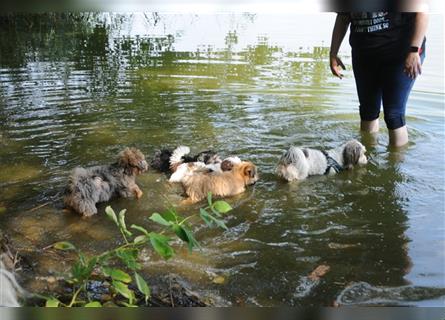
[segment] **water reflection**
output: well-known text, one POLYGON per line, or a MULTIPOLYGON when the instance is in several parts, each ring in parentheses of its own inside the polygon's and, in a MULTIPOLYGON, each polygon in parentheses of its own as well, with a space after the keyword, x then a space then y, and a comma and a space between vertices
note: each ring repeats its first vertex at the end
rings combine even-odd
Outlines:
MULTIPOLYGON (((97 252, 111 247, 119 241, 118 233, 103 214, 86 221, 62 211, 58 199, 69 170, 75 166, 109 163, 123 146, 135 145, 149 155, 157 148, 184 143, 196 150, 213 148, 225 155, 236 154, 259 165, 262 179, 255 188, 229 201, 240 206, 227 218, 228 232, 196 230, 204 251, 190 255, 181 249, 175 259, 165 263, 147 251, 145 269, 148 278, 168 270, 192 281, 198 290, 217 294, 235 305, 331 305, 342 290, 351 282, 398 287, 404 285, 411 263, 407 252, 410 203, 420 203, 414 190, 421 188, 427 190, 438 183, 424 182, 416 169, 408 170, 404 159, 393 161, 383 142, 375 141, 366 146, 374 156, 374 164, 332 177, 315 177, 301 183, 286 184, 274 177, 273 170, 282 151, 291 144, 328 148, 336 146, 358 132, 356 112, 345 102, 351 93, 332 80, 327 64, 328 48, 320 44, 294 51, 276 44, 276 35, 259 34, 247 44, 242 41, 246 26, 256 24, 258 17, 249 15, 234 16, 234 27, 217 34, 215 41, 179 50, 195 22, 209 17, 194 17, 188 26, 179 15, 166 17, 148 13, 143 19, 148 29, 145 35, 134 36, 127 33, 137 16, 100 14, 70 15, 25 15, 0 19, 0 222, 3 229, 8 231, 14 244, 34 261, 34 273, 46 275, 63 271, 70 257, 56 257, 39 250, 56 241, 69 240, 88 252, 97 252), (320 281, 312 281, 307 275, 321 263, 331 268, 320 281), (178 21, 187 27, 168 29, 167 24, 178 21), (146 36, 161 25, 166 32, 146 36), (223 277, 223 283, 213 283, 216 277, 223 277), (29 211, 42 203, 46 206, 29 211)), ((139 202, 121 198, 111 203, 115 209, 128 208, 128 221, 152 227, 147 215, 180 200, 179 190, 168 185, 164 176, 151 172, 138 179, 145 195, 139 202)), ((417 167, 420 150, 413 144, 405 151, 417 167)), ((425 209, 430 211, 444 203, 435 198, 425 209)), ((438 167, 429 162, 422 165, 437 173, 438 167)), ((431 136, 431 145, 443 141, 443 137, 431 136)), ((29 272, 27 280, 29 287, 37 286, 29 272)), ((198 207, 181 207, 181 212, 190 213, 198 207)), ((414 130, 414 141, 421 140, 425 137, 414 130)), ((416 130, 429 132, 427 125, 416 130)))

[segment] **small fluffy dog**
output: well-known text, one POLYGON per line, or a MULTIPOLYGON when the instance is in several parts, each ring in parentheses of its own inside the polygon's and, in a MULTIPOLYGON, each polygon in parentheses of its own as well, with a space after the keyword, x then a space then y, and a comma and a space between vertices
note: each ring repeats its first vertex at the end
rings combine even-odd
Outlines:
POLYGON ((118 154, 117 162, 110 165, 97 166, 88 168, 75 168, 70 176, 68 185, 65 190, 64 201, 65 205, 73 209, 80 214, 84 216, 91 216, 97 213, 96 203, 109 201, 113 197, 130 197, 133 195, 137 198, 141 197, 143 193, 135 182, 136 176, 144 172, 148 169, 148 165, 143 154, 137 148, 126 148, 118 154))
POLYGON ((207 163, 203 161, 189 162, 184 162, 184 159, 191 150, 187 147, 181 146, 175 149, 170 159, 170 168, 175 171, 173 173, 169 178, 169 182, 182 182, 185 177, 193 174, 196 172, 219 172, 228 171, 232 169, 235 164, 241 163, 240 158, 236 157, 229 157, 221 161, 220 157, 216 155, 207 158, 207 163))
POLYGON ((277 174, 288 181, 297 180, 302 180, 311 175, 316 175, 331 174, 351 168, 355 165, 360 164, 366 164, 368 160, 365 154, 366 149, 358 140, 351 140, 341 146, 332 150, 324 151, 306 148, 300 148, 292 146, 288 151, 286 151, 279 161, 277 168, 277 174))
POLYGON ((156 151, 150 164, 151 168, 164 173, 171 173, 176 171, 177 167, 182 163, 198 162, 202 162, 206 164, 221 162, 221 160, 215 151, 209 150, 201 152, 194 156, 189 156, 190 148, 186 146, 180 146, 173 150, 169 149, 164 149, 156 151))
POLYGON ((232 168, 228 171, 217 172, 215 171, 207 172, 197 171, 193 172, 193 174, 184 176, 182 183, 187 198, 184 203, 189 204, 198 202, 206 198, 208 193, 211 192, 213 196, 222 197, 232 196, 244 192, 247 186, 255 184, 259 178, 258 175, 256 166, 250 162, 244 161, 239 163, 233 164, 232 168))

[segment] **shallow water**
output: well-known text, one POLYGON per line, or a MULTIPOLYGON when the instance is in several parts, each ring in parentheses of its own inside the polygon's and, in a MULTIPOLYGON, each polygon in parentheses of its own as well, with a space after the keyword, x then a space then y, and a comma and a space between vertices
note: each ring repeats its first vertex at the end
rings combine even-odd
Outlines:
MULTIPOLYGON (((195 152, 211 147, 224 155, 236 155, 254 162, 259 167, 261 180, 244 194, 227 200, 237 208, 226 218, 229 231, 196 229, 204 250, 188 254, 185 249, 167 263, 147 252, 145 275, 150 279, 167 272, 175 273, 190 281, 195 289, 205 295, 221 298, 219 303, 238 305, 296 305, 371 304, 444 305, 445 284, 444 239, 444 125, 443 16, 432 16, 428 36, 427 56, 422 75, 415 85, 409 101, 407 118, 411 141, 408 147, 399 151, 388 151, 386 129, 382 128, 376 144, 359 134, 357 102, 348 46, 345 40, 342 52, 348 67, 343 80, 333 79, 328 68, 328 47, 334 15, 147 15, 119 16, 99 15, 83 22, 60 20, 47 24, 38 19, 0 29, 0 224, 14 245, 32 257, 36 273, 43 275, 56 273, 66 268, 65 262, 37 251, 56 241, 69 240, 88 252, 99 252, 120 242, 119 234, 103 213, 104 205, 99 206, 101 214, 86 221, 62 210, 59 198, 70 170, 78 165, 87 166, 112 162, 119 150, 128 145, 137 146, 148 156, 161 146, 190 145, 195 152), (274 167, 282 152, 291 144, 330 149, 351 138, 358 138, 365 143, 373 159, 367 166, 333 176, 312 177, 301 183, 283 183, 274 174, 274 167), (329 272, 319 281, 309 280, 308 274, 320 264, 331 266, 329 272), (222 284, 211 282, 217 276, 225 278, 222 284)), ((154 228, 147 216, 173 203, 185 214, 194 213, 199 206, 180 207, 180 189, 168 185, 165 176, 151 171, 137 179, 145 195, 138 201, 121 199, 110 202, 115 209, 128 208, 127 221, 154 228)))

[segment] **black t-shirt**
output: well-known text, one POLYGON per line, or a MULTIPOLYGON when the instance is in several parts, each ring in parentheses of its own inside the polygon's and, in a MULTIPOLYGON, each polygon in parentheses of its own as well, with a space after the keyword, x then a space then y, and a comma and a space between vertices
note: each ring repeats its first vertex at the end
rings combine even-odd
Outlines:
POLYGON ((377 55, 388 58, 393 57, 400 57, 406 55, 411 44, 412 33, 414 32, 415 13, 379 12, 355 12, 353 13, 348 13, 351 22, 350 31, 350 43, 353 53, 363 55, 377 55))

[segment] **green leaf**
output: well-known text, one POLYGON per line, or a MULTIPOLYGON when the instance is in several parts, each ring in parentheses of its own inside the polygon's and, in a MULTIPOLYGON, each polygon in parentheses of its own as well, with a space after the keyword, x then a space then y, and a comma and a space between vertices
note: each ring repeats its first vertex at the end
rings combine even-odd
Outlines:
POLYGON ((216 218, 212 216, 211 217, 214 222, 215 222, 217 226, 222 228, 226 230, 228 230, 228 228, 223 220, 216 218))
POLYGON ((69 242, 63 241, 59 242, 58 242, 54 244, 53 243, 53 248, 60 250, 74 250, 76 249, 74 245, 69 242))
POLYGON ((111 207, 112 206, 107 206, 105 209, 105 211, 108 217, 118 226, 119 226, 119 224, 117 218, 117 217, 114 211, 111 207))
POLYGON ((174 255, 174 251, 172 247, 168 243, 171 239, 163 235, 151 232, 149 235, 150 237, 150 241, 154 249, 159 255, 165 259, 169 259, 170 258, 174 255))
POLYGON ((88 259, 87 267, 87 271, 88 269, 90 273, 91 273, 98 261, 98 257, 93 257, 89 260, 88 259))
POLYGON ((135 281, 139 291, 145 296, 145 303, 147 303, 148 299, 149 299, 151 294, 150 289, 148 285, 144 279, 136 272, 134 274, 135 281))
POLYGON ((132 281, 132 279, 130 275, 119 269, 117 269, 106 267, 102 267, 102 270, 105 276, 111 277, 114 280, 120 281, 126 283, 128 283, 132 281))
POLYGON ((166 226, 170 226, 171 224, 172 223, 166 220, 158 213, 153 213, 150 217, 149 219, 159 224, 166 226))
POLYGON ((119 281, 112 281, 112 285, 117 292, 129 300, 129 302, 131 305, 134 299, 134 292, 130 289, 129 289, 127 285, 119 281))
POLYGON ((207 200, 210 207, 212 207, 212 193, 210 192, 208 192, 207 196, 207 200))
POLYGON ((200 247, 199 243, 197 241, 194 237, 192 231, 185 225, 180 225, 176 224, 171 226, 173 230, 180 239, 188 244, 188 247, 191 252, 194 247, 200 247))
POLYGON ((60 301, 58 299, 54 298, 50 298, 46 300, 45 307, 59 307, 60 303, 60 301))
POLYGON ((232 208, 228 203, 222 200, 219 200, 213 203, 213 208, 219 212, 220 213, 226 213, 233 209, 232 208))
POLYGON ((212 215, 203 209, 200 209, 200 216, 204 222, 205 222, 208 227, 213 227, 214 223, 217 226, 222 228, 226 230, 228 229, 223 220, 217 218, 212 215))
POLYGON ((172 227, 172 229, 175 233, 181 240, 185 242, 189 242, 189 238, 188 238, 186 233, 182 227, 181 225, 177 224, 173 224, 172 227))
POLYGON ((208 227, 213 227, 213 222, 211 218, 209 217, 210 215, 207 211, 201 208, 200 211, 200 216, 201 218, 205 223, 208 227))
POLYGON ((78 253, 80 263, 85 266, 87 265, 87 259, 85 255, 80 251, 78 253))
POLYGON ((133 234, 127 229, 125 221, 125 217, 126 209, 124 209, 120 211, 118 215, 119 228, 126 234, 124 235, 130 236, 133 234))
POLYGON ((100 302, 96 301, 91 301, 93 302, 90 302, 84 305, 84 307, 102 307, 102 304, 100 302))
POLYGON ((129 268, 132 270, 137 270, 141 268, 141 266, 137 261, 139 254, 139 250, 136 248, 130 248, 128 249, 120 249, 115 252, 116 256, 129 268))
POLYGON ((88 260, 85 256, 85 255, 80 252, 79 253, 79 260, 74 263, 71 268, 71 272, 73 279, 71 279, 75 282, 81 282, 90 277, 93 270, 95 266, 98 261, 98 257, 94 257, 88 260))
POLYGON ((201 247, 199 243, 195 238, 192 231, 186 226, 184 225, 182 225, 182 228, 184 232, 185 232, 188 239, 189 239, 188 244, 189 251, 192 251, 194 247, 198 247, 199 248, 201 247))
POLYGON ((137 244, 145 242, 149 239, 147 235, 140 235, 136 237, 135 238, 133 241, 134 244, 137 244))
POLYGON ((108 260, 110 260, 113 256, 113 252, 104 252, 99 258, 98 256, 97 262, 98 264, 103 265, 108 264, 108 260))
POLYGON ((179 218, 179 216, 174 208, 171 208, 167 209, 163 214, 162 212, 162 217, 166 220, 170 222, 177 222, 179 218))
POLYGON ((143 233, 148 236, 149 235, 148 231, 144 228, 140 226, 133 224, 130 227, 133 229, 137 230, 143 233))
POLYGON ((71 271, 74 283, 75 282, 81 282, 88 278, 90 275, 90 273, 88 267, 84 265, 79 261, 75 262, 77 263, 74 263, 71 269, 71 271))
POLYGON ((124 302, 121 302, 121 304, 125 307, 129 307, 136 308, 139 306, 136 305, 124 302))

